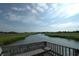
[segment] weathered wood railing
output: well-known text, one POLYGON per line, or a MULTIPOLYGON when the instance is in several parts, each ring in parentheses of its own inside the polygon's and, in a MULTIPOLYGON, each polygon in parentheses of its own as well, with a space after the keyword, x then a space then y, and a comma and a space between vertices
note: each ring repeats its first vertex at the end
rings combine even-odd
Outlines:
POLYGON ((77 49, 73 48, 60 45, 48 42, 47 43, 47 47, 50 47, 51 49, 50 53, 52 53, 50 54, 57 56, 55 55, 60 56, 78 56, 79 54, 79 49, 77 49))
POLYGON ((15 55, 18 54, 31 51, 42 48, 46 47, 45 46, 45 42, 38 42, 34 43, 26 44, 21 45, 11 46, 2 46, 2 51, 3 49, 2 55, 7 56, 15 55))
POLYGON ((42 48, 43 50, 45 47, 49 47, 51 50, 48 52, 46 52, 52 54, 50 55, 61 56, 78 56, 79 54, 79 49, 72 48, 60 45, 48 42, 39 42, 35 43, 27 44, 22 45, 12 46, 2 46, 2 49, 3 51, 1 55, 8 56, 14 55, 26 52, 31 51, 42 48))

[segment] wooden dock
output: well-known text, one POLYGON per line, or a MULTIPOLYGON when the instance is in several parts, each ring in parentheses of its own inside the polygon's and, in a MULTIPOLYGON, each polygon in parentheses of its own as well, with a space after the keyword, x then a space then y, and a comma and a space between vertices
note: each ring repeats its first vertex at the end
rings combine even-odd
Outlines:
POLYGON ((51 48, 45 47, 45 49, 38 49, 31 51, 19 54, 15 55, 18 56, 31 56, 40 54, 44 53, 51 50, 49 49, 51 48))
POLYGON ((3 46, 1 47, 2 49, 2 53, 1 51, 0 55, 7 56, 78 56, 79 54, 79 49, 69 47, 56 44, 48 42, 36 42, 34 43, 26 44, 14 46, 3 46))

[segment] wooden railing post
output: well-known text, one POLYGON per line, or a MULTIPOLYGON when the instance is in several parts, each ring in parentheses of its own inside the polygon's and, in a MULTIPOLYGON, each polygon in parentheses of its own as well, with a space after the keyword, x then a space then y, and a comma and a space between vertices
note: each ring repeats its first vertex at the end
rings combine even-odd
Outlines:
POLYGON ((55 51, 55 45, 53 43, 53 51, 55 51))
POLYGON ((59 50, 60 52, 59 52, 61 55, 61 45, 59 46, 59 50))
MULTIPOLYGON (((51 53, 54 55, 58 55, 63 56, 61 55, 65 56, 63 55, 68 56, 69 54, 69 56, 73 55, 74 56, 78 56, 79 54, 79 49, 76 49, 64 46, 52 43, 48 42, 36 42, 38 43, 29 44, 25 45, 27 44, 23 45, 15 46, 9 46, 5 47, 3 46, 2 50, 3 48, 3 54, 6 55, 13 55, 25 52, 32 51, 35 49, 37 49, 47 47, 51 48, 51 53)), ((0 54, 1 55, 2 55, 2 51, 0 54)))
POLYGON ((59 52, 58 49, 59 46, 57 44, 57 54, 59 52))
POLYGON ((44 42, 44 46, 47 47, 47 42, 44 42))
POLYGON ((79 50, 78 49, 74 49, 74 55, 77 56, 79 55, 79 50))
POLYGON ((75 56, 75 49, 73 49, 73 56, 75 56))
POLYGON ((69 57, 71 54, 70 48, 69 47, 69 57))
POLYGON ((53 44, 54 48, 53 48, 55 52, 55 44, 53 44))
POLYGON ((65 56, 67 56, 67 47, 65 47, 65 56))
POLYGON ((62 46, 61 45, 62 49, 62 54, 64 57, 64 47, 62 46))

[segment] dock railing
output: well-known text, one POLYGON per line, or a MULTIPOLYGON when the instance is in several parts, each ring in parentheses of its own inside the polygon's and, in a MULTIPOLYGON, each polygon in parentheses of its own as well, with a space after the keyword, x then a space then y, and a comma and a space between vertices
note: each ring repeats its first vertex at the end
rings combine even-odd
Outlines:
POLYGON ((65 46, 52 43, 48 42, 47 43, 47 47, 50 47, 51 49, 50 53, 51 53, 56 56, 56 55, 61 56, 78 56, 79 54, 79 49, 69 47, 65 46))
POLYGON ((2 48, 3 52, 1 54, 5 56, 10 56, 22 53, 32 51, 38 49, 46 47, 45 46, 45 42, 38 42, 34 43, 26 44, 21 45, 11 46, 2 46, 2 48))
POLYGON ((45 42, 38 42, 27 44, 20 45, 12 46, 4 46, 0 47, 2 48, 2 53, 0 55, 7 56, 13 56, 14 55, 23 53, 31 51, 38 49, 44 49, 45 47, 49 47, 51 50, 47 53, 49 53, 53 56, 78 56, 79 54, 79 49, 69 47, 60 45, 53 43, 47 42, 43 41, 45 42))

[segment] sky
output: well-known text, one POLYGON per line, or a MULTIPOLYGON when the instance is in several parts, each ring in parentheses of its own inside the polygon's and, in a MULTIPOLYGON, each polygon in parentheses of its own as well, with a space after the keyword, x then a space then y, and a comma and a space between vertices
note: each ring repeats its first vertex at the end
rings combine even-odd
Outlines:
POLYGON ((0 3, 0 31, 9 31, 24 32, 49 32, 53 31, 51 32, 60 31, 74 31, 79 30, 79 16, 78 18, 79 14, 79 4, 75 3, 0 3))

